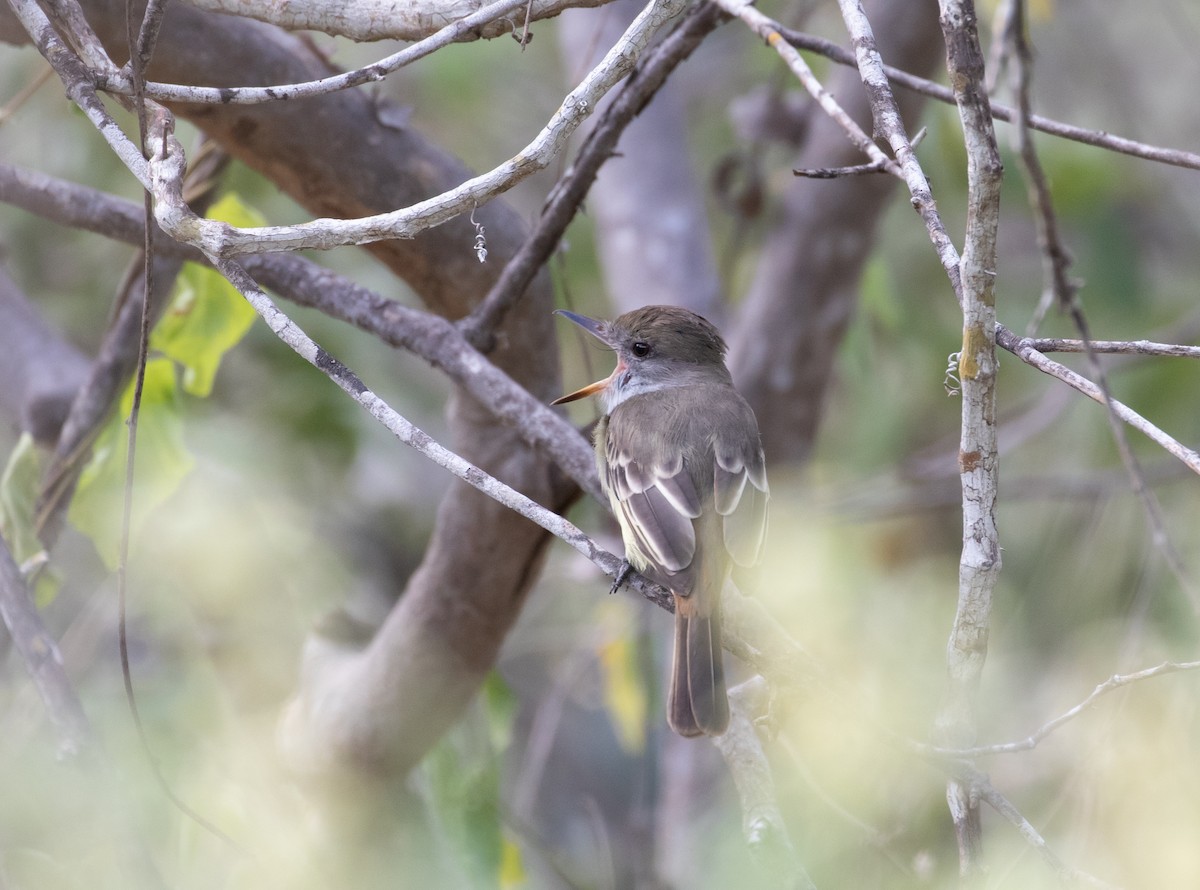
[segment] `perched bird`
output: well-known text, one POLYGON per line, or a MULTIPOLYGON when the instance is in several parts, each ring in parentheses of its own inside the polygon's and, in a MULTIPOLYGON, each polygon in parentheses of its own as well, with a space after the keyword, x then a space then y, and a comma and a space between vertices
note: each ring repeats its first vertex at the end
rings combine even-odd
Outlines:
POLYGON ((717 329, 704 318, 683 308, 650 305, 605 322, 558 310, 615 351, 618 364, 610 376, 554 401, 555 405, 598 393, 605 411, 595 430, 594 442, 600 479, 621 527, 628 564, 673 592, 676 614, 673 668, 666 702, 669 725, 682 736, 719 735, 728 727, 729 715, 721 646, 721 592, 733 564, 750 565, 758 560, 764 540, 769 492, 757 421, 750 406, 735 389, 724 362, 726 347, 717 329))

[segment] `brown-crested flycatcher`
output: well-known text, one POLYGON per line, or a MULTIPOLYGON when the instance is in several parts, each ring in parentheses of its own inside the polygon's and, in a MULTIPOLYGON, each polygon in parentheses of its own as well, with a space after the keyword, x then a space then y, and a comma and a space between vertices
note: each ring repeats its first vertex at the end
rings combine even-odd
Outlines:
POLYGON ((610 376, 554 401, 554 405, 599 393, 605 413, 596 427, 594 441, 600 479, 620 525, 629 564, 673 592, 676 616, 673 666, 667 700, 668 723, 683 736, 720 735, 728 726, 729 714, 721 647, 721 590, 734 562, 749 566, 758 560, 765 535, 768 493, 764 459, 757 423, 751 408, 735 389, 724 361, 726 346, 715 326, 700 316, 677 307, 647 306, 606 322, 558 310, 615 351, 618 364, 610 376))

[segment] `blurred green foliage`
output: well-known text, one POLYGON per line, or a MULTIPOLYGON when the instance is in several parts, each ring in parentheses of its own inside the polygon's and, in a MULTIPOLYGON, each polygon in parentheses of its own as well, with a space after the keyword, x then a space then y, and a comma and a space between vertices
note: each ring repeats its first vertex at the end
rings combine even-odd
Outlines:
MULTIPOLYGON (((747 857, 735 792, 709 749, 693 754, 700 792, 685 823, 657 834, 645 810, 683 758, 663 743, 658 688, 670 621, 641 602, 608 599, 603 579, 565 547, 552 547, 544 577, 479 703, 414 776, 420 823, 398 853, 364 828, 360 847, 343 836, 279 762, 274 723, 294 687, 304 638, 321 613, 348 602, 387 600, 418 558, 446 482, 273 337, 203 271, 188 268, 186 314, 169 316, 154 345, 173 360, 152 361, 139 441, 139 471, 171 482, 135 492, 143 530, 130 573, 134 684, 155 757, 182 798, 255 852, 244 859, 186 819, 153 782, 128 718, 115 653, 110 579, 78 536, 63 544, 64 590, 45 611, 132 810, 127 819, 173 887, 415 886, 431 870, 447 886, 598 886, 685 837, 698 887, 767 887, 747 857), (563 710, 537 787, 522 766, 533 725, 553 701, 563 710), (534 802, 519 826, 506 808, 519 791, 534 802), (181 398, 174 363, 185 365, 184 388, 208 399, 181 398)), ((772 702, 770 756, 797 852, 820 887, 956 887, 956 856, 939 771, 881 740, 877 727, 925 740, 941 697, 961 538, 956 460, 960 403, 942 389, 947 356, 961 345, 961 320, 941 267, 898 187, 840 354, 815 459, 801 472, 775 467, 769 555, 751 591, 855 697, 843 701, 816 688, 772 702)), ((1080 701, 1109 674, 1195 654, 1200 633, 1183 584, 1166 569, 1118 459, 1103 410, 1002 353, 1000 376, 1002 483, 999 520, 1004 562, 980 699, 980 742, 1018 740, 1080 701)), ((986 759, 982 766, 1065 859, 1127 886, 1184 887, 1200 884, 1197 677, 1178 674, 1111 694, 1029 752, 986 759)), ((1094 337, 1195 340, 1199 187, 1196 175, 1037 136, 1094 337)), ((116 805, 47 745, 40 705, 11 656, 0 686, 0 755, 9 766, 0 812, 0 877, 12 887, 125 887, 126 864, 101 831, 116 805)), ((411 110, 411 123, 482 169, 504 160, 540 129, 578 73, 560 70, 553 23, 540 23, 525 53, 510 38, 452 47, 390 79, 380 90, 411 110)), ((1046 5, 1035 25, 1039 93, 1055 115, 1100 127, 1150 116, 1158 128, 1131 135, 1171 145, 1195 143, 1191 105, 1159 101, 1175 82, 1195 84, 1195 56, 1174 55, 1191 73, 1158 74, 1165 60, 1145 47, 1079 60, 1080 34, 1128 34, 1148 11, 1046 5), (1118 67, 1131 102, 1093 83, 1107 66, 1118 67)), ((9 270, 47 316, 86 350, 95 349, 129 248, 61 229, 0 206, 9 270)), ((0 152, 14 161, 137 198, 128 176, 51 86, 0 128, 0 152)), ((716 37, 690 90, 695 153, 702 180, 739 145, 724 110, 735 96, 769 79, 794 89, 759 42, 728 24, 716 37)), ((445 439, 447 383, 420 363, 312 312, 287 307, 296 321, 422 428, 445 439)), ((1200 442, 1200 370, 1187 360, 1104 358, 1113 392, 1186 443, 1200 442)), ((1041 262, 1017 160, 1006 147, 997 308, 1005 325, 1023 332, 1043 291, 1041 262)), ((791 177, 789 153, 767 146, 759 156, 768 203, 760 220, 733 220, 709 195, 716 250, 734 303, 753 270, 758 242, 782 190, 822 188, 791 177)), ((1129 433, 1186 567, 1200 568, 1197 484, 1151 444, 1129 433)), ((920 155, 953 238, 964 228, 964 159, 955 111, 930 107, 920 155)), ((118 524, 124 426, 117 418, 96 448, 109 470, 93 470, 71 514, 111 561, 118 524)), ((554 267, 563 303, 606 315, 590 218, 577 220, 554 267)), ((985 823, 991 887, 1056 887, 1055 877, 1014 830, 989 811, 985 823)), ((304 218, 274 187, 236 163, 226 185, 275 224, 304 218)), ((357 250, 318 257, 402 300, 409 293, 357 250)), ((9 524, 33 475, 28 447, 13 442, 4 503, 9 524)), ((608 355, 563 339, 568 379, 589 381, 607 372, 608 355)), ((7 97, 38 67, 28 50, 0 52, 0 82, 7 97)), ((557 169, 553 167, 512 196, 532 217, 557 169)), ((340 63, 375 58, 380 48, 335 45, 340 63)), ((588 504, 575 512, 583 526, 606 535, 602 511, 588 504)), ((1195 16, 1163 5, 1159 20, 1195 30, 1195 16)), ((1041 330, 1072 337, 1071 321, 1052 309, 1041 330)), ((1082 357, 1059 358, 1088 375, 1082 357)))

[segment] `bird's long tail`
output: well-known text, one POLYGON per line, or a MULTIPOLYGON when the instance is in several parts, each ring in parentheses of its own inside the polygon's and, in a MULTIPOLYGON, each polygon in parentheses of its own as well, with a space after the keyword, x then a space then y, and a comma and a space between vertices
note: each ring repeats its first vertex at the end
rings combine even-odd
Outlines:
POLYGON ((667 711, 668 721, 673 730, 681 735, 691 737, 702 735, 715 736, 724 732, 729 723, 729 710, 722 658, 720 610, 718 606, 710 615, 686 614, 678 598, 676 604, 674 651, 672 673, 668 694, 667 711))

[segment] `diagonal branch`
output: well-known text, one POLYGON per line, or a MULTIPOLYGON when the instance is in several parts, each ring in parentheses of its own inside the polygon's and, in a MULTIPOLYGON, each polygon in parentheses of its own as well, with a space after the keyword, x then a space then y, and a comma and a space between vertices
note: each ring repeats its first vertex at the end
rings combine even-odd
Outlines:
POLYGON ((57 643, 47 630, 6 541, 0 537, 0 615, 40 695, 48 717, 59 733, 61 754, 76 757, 94 748, 93 732, 78 696, 65 671, 57 643))
POLYGON ((1065 383, 1099 404, 1109 406, 1116 417, 1141 432, 1196 473, 1200 474, 1200 453, 1182 444, 1124 404, 1107 396, 1100 386, 1067 367, 1048 358, 1037 349, 1037 340, 1019 337, 1002 325, 996 324, 996 341, 998 345, 1033 367, 1065 383))
POLYGON ((1200 661, 1184 662, 1165 662, 1150 668, 1126 674, 1114 674, 1096 686, 1086 698, 1060 715, 1048 721, 1025 738, 1017 741, 957 749, 942 748, 929 745, 928 753, 953 758, 964 758, 1015 753, 1034 749, 1048 736, 1092 707, 1096 701, 1108 693, 1149 679, 1173 673, 1194 671, 1200 669, 1200 661))
POLYGON ((666 81, 671 72, 695 50, 703 39, 721 23, 722 17, 713 4, 699 3, 692 7, 678 27, 651 51, 601 115, 565 176, 559 180, 546 202, 536 227, 501 274, 484 299, 459 325, 468 341, 480 348, 486 348, 495 330, 511 306, 520 298, 560 241, 563 233, 577 213, 600 168, 612 155, 623 132, 666 81))
POLYGON ((97 94, 91 73, 81 60, 62 40, 45 14, 34 0, 10 0, 10 5, 38 50, 48 62, 65 85, 67 97, 79 107, 108 143, 116 155, 144 188, 149 185, 146 162, 139 147, 126 135, 120 126, 112 117, 97 94))
MULTIPOLYGON (((273 0, 188 0, 192 6, 213 12, 243 16, 266 22, 291 30, 315 30, 360 41, 388 39, 415 41, 423 39, 452 19, 480 6, 483 0, 406 0, 401 4, 386 4, 386 15, 378 3, 367 0, 346 0, 333 4, 319 0, 290 0, 286 4, 273 0)), ((566 9, 601 6, 610 0, 519 0, 515 7, 527 31, 529 22, 557 16, 566 9)), ((514 38, 528 42, 531 36, 518 37, 516 16, 490 16, 475 25, 462 39, 492 39, 510 32, 514 38)))
POLYGON ((1100 888, 1104 890, 1118 890, 1115 886, 1087 872, 1067 864, 1054 852, 1045 839, 1008 799, 996 789, 983 774, 973 773, 970 783, 972 791, 1014 826, 1018 832, 1032 847, 1062 881, 1072 884, 1100 888))
MULTIPOLYGON (((559 414, 540 401, 468 343, 453 322, 387 298, 305 258, 291 255, 267 255, 248 257, 244 264, 248 272, 296 304, 315 308, 424 359, 475 398, 505 424, 518 431, 528 444, 548 455, 581 488, 602 502, 592 451, 578 431, 559 414)), ((136 244, 142 241, 141 210, 131 201, 0 162, 0 200, 57 222, 136 244)), ((158 252, 168 258, 207 262, 198 249, 162 238, 157 244, 158 252)), ((80 417, 79 426, 86 428, 100 406, 80 417)), ((96 381, 108 390, 118 384, 108 379, 113 372, 104 372, 104 380, 96 381)))
POLYGON ((778 801, 770 765, 757 732, 756 721, 768 711, 769 691, 760 675, 744 682, 729 691, 731 718, 728 730, 713 741, 730 769, 741 803, 744 836, 755 861, 772 882, 772 886, 791 888, 795 890, 815 890, 815 886, 803 867, 789 838, 778 801))
POLYGON ((899 106, 889 85, 887 71, 882 61, 870 23, 860 0, 839 0, 842 15, 855 47, 855 59, 870 102, 875 131, 889 143, 900 169, 900 174, 909 189, 912 204, 924 222, 931 241, 960 303, 963 299, 959 256, 939 214, 926 176, 913 149, 913 144, 904 125, 899 106))

